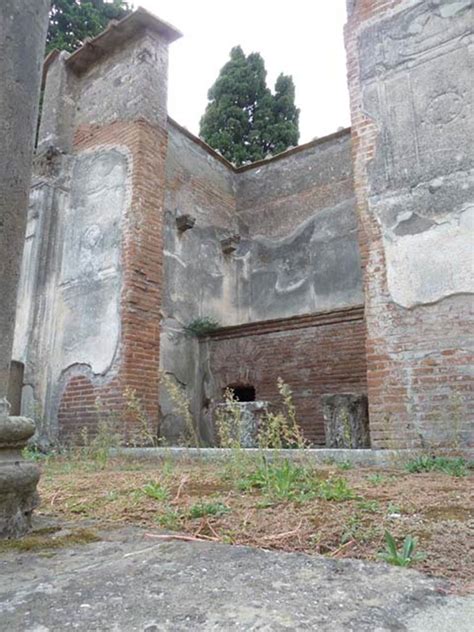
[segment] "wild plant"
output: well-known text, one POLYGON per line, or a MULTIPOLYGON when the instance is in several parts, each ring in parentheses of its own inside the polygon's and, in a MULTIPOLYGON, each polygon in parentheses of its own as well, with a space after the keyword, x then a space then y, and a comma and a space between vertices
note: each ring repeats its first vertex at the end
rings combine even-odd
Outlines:
POLYGON ((170 495, 169 489, 165 486, 157 482, 148 482, 142 489, 143 493, 153 499, 161 502, 169 499, 170 495))
POLYGON ((220 325, 218 322, 208 317, 203 317, 201 318, 197 318, 192 321, 186 326, 184 328, 185 332, 192 336, 201 337, 213 332, 219 329, 220 325))
POLYGON ((263 457, 258 464, 255 470, 250 473, 239 481, 240 490, 249 490, 253 488, 257 488, 272 499, 280 501, 297 500, 306 500, 316 495, 319 483, 308 468, 298 465, 287 459, 282 460, 278 459, 270 461, 263 457))
POLYGON ((457 477, 462 477, 468 475, 468 465, 465 459, 461 457, 451 457, 437 456, 429 454, 423 454, 407 462, 405 466, 406 470, 411 473, 419 473, 435 471, 439 471, 457 477))
POLYGON ((134 446, 151 446, 156 447, 158 443, 157 428, 153 429, 153 424, 145 410, 142 401, 138 396, 136 390, 127 386, 123 393, 123 398, 125 402, 125 415, 134 422, 132 434, 130 438, 130 443, 134 446))
POLYGON ((226 513, 230 512, 230 508, 222 502, 212 502, 206 503, 202 501, 191 506, 188 512, 188 518, 195 519, 207 516, 209 515, 218 517, 226 513))
POLYGON ((226 388, 223 395, 224 403, 217 407, 215 414, 215 422, 220 446, 224 448, 229 448, 235 450, 240 450, 241 446, 242 432, 242 420, 241 409, 238 401, 235 397, 234 391, 230 388, 226 388))
POLYGON ((188 444, 194 447, 199 448, 201 444, 199 436, 190 407, 190 403, 184 392, 172 378, 171 376, 163 372, 160 377, 160 381, 166 390, 174 406, 174 409, 177 415, 181 417, 184 421, 186 434, 185 439, 188 444))
POLYGON ((350 500, 357 498, 355 492, 348 485, 346 479, 339 477, 331 478, 320 482, 319 489, 319 494, 324 500, 340 502, 350 500))
POLYGON ((413 563, 413 562, 425 559, 426 555, 423 553, 415 551, 417 543, 417 539, 409 535, 406 536, 401 549, 398 550, 395 539, 391 533, 386 529, 384 536, 386 544, 386 550, 379 553, 379 557, 390 564, 402 567, 407 567, 413 563))
POLYGON ((293 394, 291 389, 280 376, 277 381, 277 386, 282 402, 282 411, 275 413, 267 413, 263 418, 259 429, 258 438, 259 446, 263 449, 273 449, 280 450, 283 448, 295 448, 304 449, 307 445, 299 427, 297 420, 296 409, 293 400, 293 394))

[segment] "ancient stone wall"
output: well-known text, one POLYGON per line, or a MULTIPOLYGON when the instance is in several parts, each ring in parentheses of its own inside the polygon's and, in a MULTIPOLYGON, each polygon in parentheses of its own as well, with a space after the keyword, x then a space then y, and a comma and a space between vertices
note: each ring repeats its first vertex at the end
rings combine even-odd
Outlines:
MULTIPOLYGON (((161 334, 161 367, 190 398, 196 419, 200 414, 199 348, 196 338, 187 334, 184 328, 200 318, 210 318, 220 323, 232 323, 238 320, 238 306, 235 300, 235 273, 231 260, 223 255, 220 241, 237 231, 235 209, 235 175, 231 167, 178 125, 170 120, 166 168, 166 182, 164 228, 164 286, 161 334), (182 230, 177 222, 187 215, 195 222, 191 229, 182 230)), ((165 389, 160 388, 161 434, 170 442, 177 441, 184 432, 183 423, 165 389)))
POLYGON ((254 165, 239 172, 237 180, 237 208, 242 242, 236 254, 239 269, 237 290, 243 322, 293 316, 363 304, 352 174, 350 137, 347 129, 287 153, 284 157, 254 165))
POLYGON ((472 168, 473 125, 472 116, 472 64, 469 60, 472 43, 472 3, 468 1, 385 1, 349 0, 346 33, 348 75, 351 98, 354 176, 361 233, 361 248, 365 265, 365 292, 367 331, 368 387, 372 443, 377 447, 402 447, 465 444, 474 442, 472 383, 472 215, 473 211, 472 168))
POLYGON ((470 223, 472 219, 472 110, 468 62, 471 39, 468 0, 348 0, 346 40, 353 127, 238 170, 166 116, 167 46, 179 34, 141 9, 74 53, 52 53, 46 61, 46 86, 18 304, 14 359, 25 364, 22 410, 36 417, 43 435, 70 437, 84 427, 97 428, 97 404, 123 421, 122 430, 133 432, 138 421, 127 406, 125 391, 134 391, 154 433, 161 413, 161 435, 174 443, 184 428, 168 395, 159 385, 159 369, 167 373, 188 397, 205 441, 214 440, 210 410, 228 384, 254 387, 257 399, 276 401, 279 375, 291 386, 307 438, 323 443, 322 394, 366 391, 366 354, 371 438, 374 447, 406 447, 472 442, 473 400, 470 394, 472 281, 470 223), (185 328, 198 319, 216 320, 220 329, 205 340, 190 336, 185 328))
POLYGON ((67 439, 87 427, 95 431, 99 417, 118 419, 125 434, 137 421, 127 408, 125 390, 134 391, 156 432, 158 419, 159 338, 163 251, 162 230, 167 134, 166 103, 167 43, 178 36, 176 31, 140 10, 70 56, 63 54, 50 57, 45 92, 45 110, 40 131, 35 185, 32 193, 29 226, 18 309, 15 358, 25 363, 24 405, 34 409, 35 417, 45 421, 42 437, 67 439), (59 94, 64 110, 58 108, 55 99, 59 94))
POLYGON ((244 325, 226 328, 212 335, 200 344, 203 379, 203 400, 208 408, 203 411, 202 428, 212 437, 213 426, 210 419, 211 401, 219 398, 227 385, 254 385, 256 399, 270 402, 274 411, 281 403, 276 380, 281 377, 291 388, 299 422, 303 430, 305 438, 315 445, 324 445, 324 422, 321 398, 322 394, 349 392, 362 394, 366 392, 365 333, 362 307, 355 307, 330 312, 244 325))
MULTIPOLYGON (((242 375, 252 376, 252 386, 273 400, 277 397, 276 382, 281 372, 295 391, 305 429, 310 439, 321 443, 323 422, 319 398, 323 392, 338 392, 345 385, 364 390, 363 367, 362 286, 351 170, 350 137, 346 130, 247 168, 235 169, 173 122, 170 127, 167 161, 167 179, 165 229, 165 286, 161 365, 191 401, 194 415, 200 422, 202 436, 207 441, 214 441, 210 416, 211 404, 221 400, 226 385, 242 383, 242 375), (340 345, 334 353, 334 328, 318 327, 305 319, 294 331, 289 324, 294 316, 324 313, 357 305, 357 326, 352 330, 342 327, 340 345), (210 318, 224 328, 233 327, 232 343, 200 344, 182 329, 198 318, 210 318), (180 232, 176 219, 187 214, 196 220, 192 228, 180 232), (232 252, 224 252, 222 241, 233 234, 238 236, 232 252), (262 370, 257 363, 262 349, 267 349, 271 360, 264 359, 262 370), (285 363, 285 355, 290 348, 292 354, 298 349, 298 359, 285 363), (325 379, 327 372, 335 371, 335 381, 331 387, 325 379), (275 320, 269 337, 266 321, 275 320), (256 355, 242 353, 250 347, 255 346, 256 355), (274 335, 280 331, 291 329, 291 334, 274 335), (251 338, 246 327, 253 322, 251 338), (342 357, 349 346, 347 358, 342 357), (314 343, 308 343, 314 333, 314 343), (324 362, 314 360, 324 356, 324 362)), ((185 431, 163 389, 160 396, 162 434, 173 442, 185 431)))

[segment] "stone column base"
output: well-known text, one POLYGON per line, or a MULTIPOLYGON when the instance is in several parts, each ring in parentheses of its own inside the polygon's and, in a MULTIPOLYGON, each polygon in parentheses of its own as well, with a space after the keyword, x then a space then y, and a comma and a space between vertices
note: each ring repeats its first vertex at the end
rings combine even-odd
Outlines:
POLYGON ((22 417, 9 417, 5 411, 7 406, 3 405, 3 412, 0 408, 0 539, 20 537, 30 530, 32 513, 39 502, 39 497, 36 489, 40 474, 38 466, 23 459, 21 451, 30 437, 34 434, 35 425, 32 420, 22 417))

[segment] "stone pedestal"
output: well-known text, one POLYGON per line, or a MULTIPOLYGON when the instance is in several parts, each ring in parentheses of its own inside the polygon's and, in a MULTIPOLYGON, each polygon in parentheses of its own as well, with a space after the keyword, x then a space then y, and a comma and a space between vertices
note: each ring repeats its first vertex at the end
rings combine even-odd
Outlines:
MULTIPOLYGON (((234 438, 239 438, 239 443, 242 448, 254 448, 258 447, 258 440, 259 420, 268 412, 268 402, 264 401, 253 401, 249 402, 238 402, 232 405, 239 407, 240 421, 240 428, 234 428, 234 438)), ((221 409, 225 414, 229 414, 232 421, 232 415, 228 410, 226 403, 217 405, 217 409, 221 409)))
POLYGON ((22 458, 21 451, 35 431, 35 425, 32 420, 22 417, 8 417, 8 406, 5 401, 0 402, 0 538, 15 538, 23 535, 30 529, 32 511, 38 504, 39 499, 36 489, 40 474, 37 465, 22 458))
POLYGON ((349 393, 331 394, 321 395, 325 428, 326 448, 370 448, 370 441, 368 415, 368 403, 366 395, 349 393))

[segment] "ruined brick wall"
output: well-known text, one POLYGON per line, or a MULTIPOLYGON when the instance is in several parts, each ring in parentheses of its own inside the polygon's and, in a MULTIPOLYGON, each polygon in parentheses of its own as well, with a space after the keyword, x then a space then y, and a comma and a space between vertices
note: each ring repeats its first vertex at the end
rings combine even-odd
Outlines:
MULTIPOLYGON (((232 259, 226 260, 222 252, 221 240, 237 231, 234 172, 231 166, 201 142, 173 121, 169 120, 169 133, 166 164, 166 182, 164 220, 164 285, 163 289, 160 366, 189 399, 196 419, 200 417, 200 383, 199 352, 197 340, 185 332, 185 328, 198 318, 209 318, 223 324, 235 322, 238 308, 233 291, 233 275, 234 267, 232 259), (177 219, 185 215, 193 218, 195 224, 185 232, 179 229, 177 219)), ((176 413, 175 406, 170 400, 165 389, 160 388, 160 433, 168 442, 175 443, 184 432, 184 420, 176 413)))
POLYGON ((163 217, 167 139, 167 114, 166 110, 168 43, 178 36, 176 31, 140 9, 117 25, 112 25, 92 43, 69 55, 65 53, 53 55, 48 59, 43 120, 40 127, 34 193, 29 217, 31 246, 25 250, 16 338, 17 358, 25 363, 24 409, 46 423, 40 425, 41 440, 70 440, 85 429, 94 434, 99 419, 113 419, 126 439, 136 434, 139 425, 125 392, 133 392, 149 424, 150 433, 158 429, 158 404, 161 306, 163 277, 163 217))
POLYGON ((473 198, 468 172, 472 169, 472 95, 467 46, 472 12, 470 2, 449 3, 406 1, 349 0, 345 33, 352 120, 352 145, 362 256, 365 267, 365 287, 369 410, 372 442, 375 447, 403 447, 462 444, 472 444, 474 411, 471 381, 472 353, 472 236, 469 237, 468 220, 473 198))
POLYGON ((201 347, 201 361, 203 369, 202 398, 203 405, 202 426, 210 425, 209 414, 213 402, 219 401, 226 386, 239 384, 254 386, 257 398, 278 402, 277 379, 281 376, 293 390, 298 417, 308 439, 315 444, 324 444, 323 418, 320 399, 322 394, 348 391, 365 392, 365 336, 362 311, 362 281, 352 176, 350 131, 344 130, 269 160, 239 169, 236 180, 236 202, 241 242, 234 256, 237 269, 235 294, 239 303, 240 323, 246 323, 232 329, 229 335, 226 328, 201 347))
POLYGON ((76 152, 119 145, 127 148, 132 166, 130 206, 122 223, 121 254, 122 282, 120 290, 120 335, 113 365, 108 369, 109 380, 93 375, 87 366, 72 366, 60 376, 63 387, 58 413, 58 425, 61 439, 68 440, 77 433, 78 428, 88 427, 93 435, 97 424, 98 398, 104 419, 111 412, 120 413, 120 428, 125 437, 132 435, 137 422, 127 405, 126 389, 134 390, 150 422, 150 431, 158 432, 158 416, 159 351, 162 285, 164 166, 166 152, 166 132, 144 120, 130 123, 119 123, 98 127, 82 126, 77 130, 74 146, 76 152))
POLYGON ((277 380, 280 376, 293 391, 298 421, 301 425, 305 438, 314 445, 325 445, 324 424, 321 403, 321 395, 327 393, 366 393, 365 332, 362 308, 350 308, 331 312, 245 325, 225 329, 212 335, 208 340, 201 343, 201 355, 205 360, 205 376, 209 390, 220 394, 226 386, 238 384, 255 386, 256 400, 266 400, 276 407, 280 400, 277 387, 277 380))

